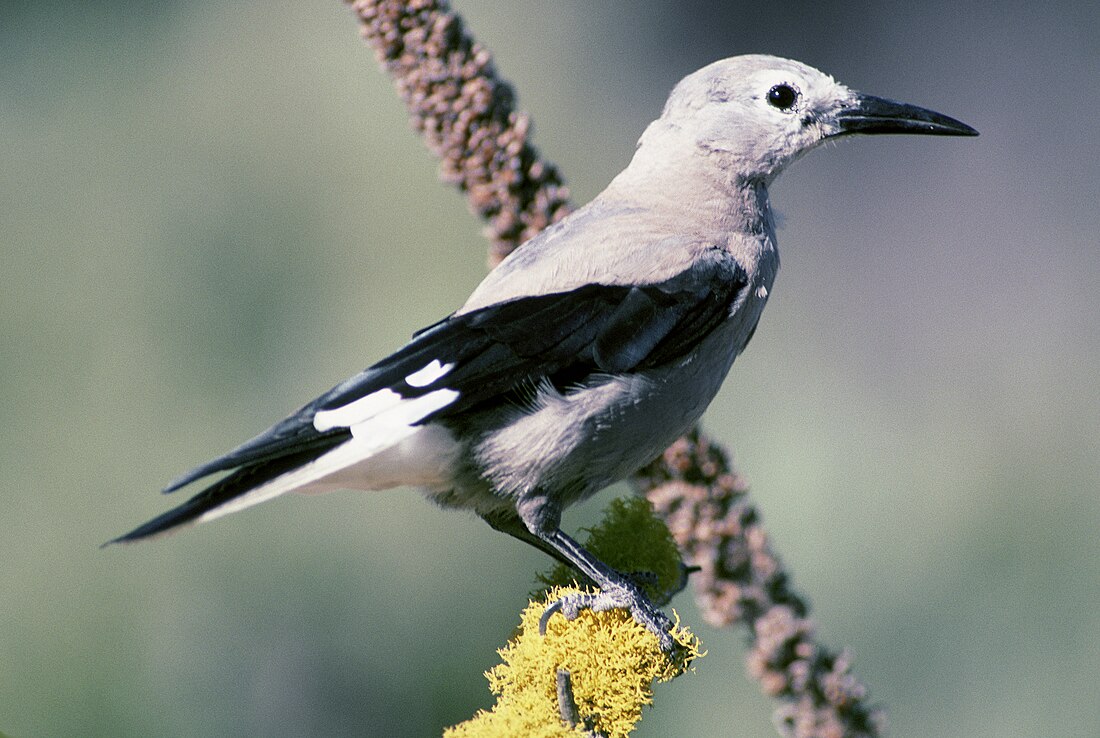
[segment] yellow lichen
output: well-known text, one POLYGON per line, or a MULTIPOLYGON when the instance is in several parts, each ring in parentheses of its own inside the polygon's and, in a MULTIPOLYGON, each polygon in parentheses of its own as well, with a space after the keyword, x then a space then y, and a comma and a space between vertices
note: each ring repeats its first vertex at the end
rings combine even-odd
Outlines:
MULTIPOLYGON (((535 595, 523 613, 517 635, 499 652, 503 662, 486 673, 492 691, 499 697, 493 708, 445 731, 444 738, 502 738, 506 736, 531 736, 535 738, 579 738, 595 734, 612 738, 626 738, 640 719, 643 706, 652 704, 654 682, 670 680, 688 669, 693 660, 701 656, 699 640, 685 628, 675 627, 672 634, 680 649, 671 656, 661 650, 657 637, 620 608, 599 613, 584 609, 572 622, 559 613, 549 618, 545 635, 539 633, 539 621, 548 605, 564 596, 592 590, 555 584, 546 592, 535 595), (569 672, 580 724, 570 727, 563 722, 557 696, 557 674, 562 670, 569 672)), ((591 530, 587 547, 604 561, 622 570, 653 572, 651 593, 660 598, 675 588, 680 576, 679 556, 665 526, 654 517, 645 499, 614 500, 602 523, 591 530)), ((541 580, 549 585, 572 577, 564 567, 541 580)))
POLYGON ((539 621, 548 604, 566 595, 583 591, 576 588, 553 588, 544 600, 532 601, 523 613, 519 632, 500 653, 503 662, 486 673, 492 691, 499 696, 491 711, 481 711, 470 720, 445 731, 444 738, 482 738, 510 736, 565 737, 586 736, 584 722, 596 733, 613 738, 626 738, 641 717, 642 706, 652 704, 652 689, 654 681, 667 681, 684 672, 700 654, 698 639, 686 629, 677 626, 672 633, 683 652, 673 658, 661 651, 657 637, 621 609, 597 613, 585 609, 573 622, 556 613, 549 621, 545 635, 539 634, 539 621), (557 698, 557 671, 568 671, 581 724, 571 729, 563 724, 557 698))

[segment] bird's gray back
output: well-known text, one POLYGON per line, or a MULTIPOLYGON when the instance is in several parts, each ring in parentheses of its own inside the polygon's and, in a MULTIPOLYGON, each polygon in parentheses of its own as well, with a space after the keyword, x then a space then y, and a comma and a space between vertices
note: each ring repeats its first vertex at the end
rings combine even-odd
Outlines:
POLYGON ((747 273, 752 281, 763 280, 769 288, 777 265, 770 219, 764 211, 757 232, 747 232, 742 220, 736 223, 716 219, 701 222, 688 210, 680 213, 661 202, 648 203, 642 198, 620 199, 611 188, 599 197, 517 249, 486 277, 460 310, 460 314, 518 297, 568 291, 588 284, 621 285, 661 284, 702 265, 711 269, 716 262, 725 262, 731 278, 738 273, 747 273))

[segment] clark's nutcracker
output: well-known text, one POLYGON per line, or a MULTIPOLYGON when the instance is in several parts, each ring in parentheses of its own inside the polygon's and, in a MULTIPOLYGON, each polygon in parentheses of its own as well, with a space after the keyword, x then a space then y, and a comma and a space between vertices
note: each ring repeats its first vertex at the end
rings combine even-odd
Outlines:
POLYGON ((171 482, 169 492, 217 472, 229 472, 181 505, 114 540, 136 541, 188 524, 211 520, 290 492, 418 486, 441 506, 473 510, 493 527, 537 546, 592 579, 602 593, 553 605, 571 618, 582 608, 626 607, 670 648, 669 619, 642 595, 633 580, 603 564, 559 528, 562 509, 629 475, 654 458, 699 419, 755 330, 779 264, 767 187, 788 164, 825 141, 852 134, 900 133, 975 136, 975 129, 936 112, 858 93, 805 64, 772 56, 750 55, 718 61, 686 77, 674 88, 660 117, 644 131, 630 165, 593 201, 521 246, 493 270, 458 311, 415 334, 406 346, 310 402, 259 436, 171 482))

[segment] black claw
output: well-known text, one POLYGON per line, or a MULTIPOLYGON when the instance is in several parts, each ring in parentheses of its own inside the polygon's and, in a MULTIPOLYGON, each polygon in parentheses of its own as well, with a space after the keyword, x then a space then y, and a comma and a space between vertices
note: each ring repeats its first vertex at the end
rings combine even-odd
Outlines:
POLYGON ((540 636, 545 636, 548 622, 554 613, 562 610, 563 606, 563 599, 559 599, 548 606, 544 611, 540 618, 539 625, 539 632, 540 636))

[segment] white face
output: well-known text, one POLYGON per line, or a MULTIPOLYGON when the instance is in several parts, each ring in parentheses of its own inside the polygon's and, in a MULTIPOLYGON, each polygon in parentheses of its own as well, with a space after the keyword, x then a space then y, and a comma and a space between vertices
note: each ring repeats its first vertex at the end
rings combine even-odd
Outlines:
POLYGON ((698 146, 727 155, 741 172, 769 180, 794 159, 818 145, 828 136, 837 132, 836 113, 855 99, 855 93, 819 71, 794 61, 768 56, 752 55, 723 60, 710 65, 687 77, 675 88, 661 117, 671 128, 694 138, 698 146))

